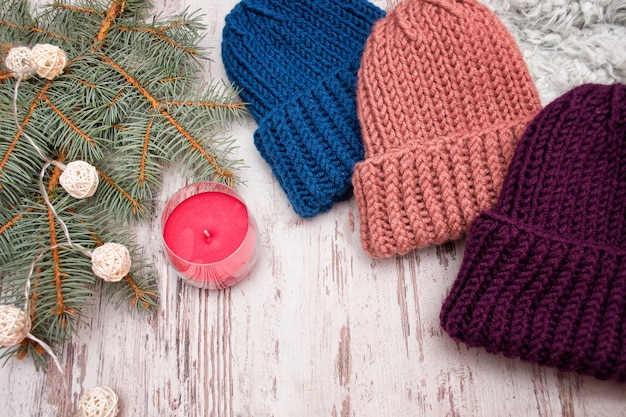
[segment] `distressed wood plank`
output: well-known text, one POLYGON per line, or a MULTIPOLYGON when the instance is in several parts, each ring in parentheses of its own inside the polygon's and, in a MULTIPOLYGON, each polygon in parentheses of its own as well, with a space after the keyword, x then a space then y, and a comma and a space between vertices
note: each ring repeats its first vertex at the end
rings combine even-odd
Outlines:
MULTIPOLYGON (((74 342, 63 347, 60 359, 66 370, 64 377, 52 368, 47 375, 36 372, 30 362, 10 361, 0 372, 1 416, 68 416, 84 391, 92 386, 109 385, 121 396, 121 416, 252 416, 256 417, 315 416, 359 417, 408 416, 626 416, 626 386, 539 367, 456 344, 439 328, 439 309, 460 267, 464 241, 421 250, 398 259, 372 260, 361 250, 355 201, 337 204, 332 211, 307 221, 295 216, 284 195, 251 142, 256 125, 250 120, 233 128, 240 148, 237 153, 251 168, 243 173, 247 186, 239 189, 257 220, 261 237, 261 257, 250 277, 233 288, 213 293, 184 285, 168 266, 161 248, 159 214, 166 200, 188 181, 172 172, 166 179, 152 223, 138 230, 138 241, 159 270, 162 304, 155 318, 130 317, 103 302, 95 305, 74 342), (69 397, 62 389, 63 377, 69 382, 69 397)), ((213 47, 214 62, 206 70, 207 77, 226 77, 218 55, 224 18, 237 0, 157 0, 156 8, 170 14, 185 7, 202 8, 209 30, 204 44, 213 47)), ((398 0, 376 0, 377 5, 389 10, 398 0)))

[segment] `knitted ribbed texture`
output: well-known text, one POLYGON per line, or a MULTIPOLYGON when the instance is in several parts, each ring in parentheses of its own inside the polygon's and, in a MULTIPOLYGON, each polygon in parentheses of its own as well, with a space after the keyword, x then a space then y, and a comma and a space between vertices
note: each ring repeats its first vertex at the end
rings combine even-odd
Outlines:
POLYGON ((532 121, 520 142, 512 162, 496 207, 480 215, 471 227, 461 269, 441 311, 441 325, 452 337, 471 346, 484 346, 490 353, 502 352, 507 356, 606 379, 626 380, 626 86, 584 85, 569 92, 550 104, 532 121))
POLYGON ((383 16, 384 12, 365 0, 244 0, 235 6, 227 17, 223 32, 222 57, 229 79, 241 89, 241 95, 259 126, 253 137, 256 147, 272 169, 275 177, 287 195, 296 213, 303 217, 312 217, 331 208, 335 202, 347 199, 352 195, 351 178, 355 162, 363 159, 363 147, 355 104, 356 79, 362 51, 374 21, 383 16))
POLYGON ((459 238, 464 235, 479 212, 495 205, 509 163, 524 128, 541 108, 538 96, 520 52, 512 37, 494 14, 474 0, 407 0, 397 6, 383 19, 377 22, 366 45, 358 77, 357 98, 358 114, 362 128, 366 160, 355 167, 353 182, 359 211, 362 246, 372 257, 385 257, 459 238))

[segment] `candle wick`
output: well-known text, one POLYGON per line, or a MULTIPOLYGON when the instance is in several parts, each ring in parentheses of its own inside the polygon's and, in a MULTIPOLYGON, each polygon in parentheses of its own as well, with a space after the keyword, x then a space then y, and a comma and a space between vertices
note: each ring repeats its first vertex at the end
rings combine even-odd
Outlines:
POLYGON ((209 238, 211 237, 210 233, 205 229, 203 232, 206 237, 209 238))

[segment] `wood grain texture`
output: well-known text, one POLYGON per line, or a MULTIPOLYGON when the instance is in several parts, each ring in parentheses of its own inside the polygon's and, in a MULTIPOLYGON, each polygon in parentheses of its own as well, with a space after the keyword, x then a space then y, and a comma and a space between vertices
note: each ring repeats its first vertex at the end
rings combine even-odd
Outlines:
MULTIPOLYGON (((167 199, 186 183, 184 178, 172 172, 167 176, 152 223, 137 230, 139 242, 160 273, 161 307, 154 318, 132 317, 102 302, 94 307, 73 342, 63 347, 60 359, 66 370, 63 376, 52 367, 48 375, 36 372, 31 362, 11 360, 0 371, 0 416, 15 417, 70 416, 82 393, 93 386, 108 385, 120 395, 120 416, 249 417, 325 416, 334 417, 481 416, 602 416, 611 417, 626 416, 626 386, 548 369, 497 356, 453 342, 440 328, 438 317, 442 302, 458 271, 464 248, 463 241, 420 250, 398 259, 372 260, 361 250, 355 201, 337 204, 331 211, 306 221, 296 215, 252 143, 255 122, 249 120, 232 129, 240 147, 236 152, 250 167, 242 173, 247 185, 239 190, 257 220, 261 237, 261 258, 250 276, 235 287, 214 293, 184 285, 167 265, 160 241, 159 213, 167 199), (63 392, 63 378, 68 381, 70 394, 63 392)), ((213 47, 214 62, 207 67, 206 77, 225 78, 219 55, 223 20, 237 0, 158 0, 156 7, 168 14, 184 8, 201 9, 209 29, 204 44, 213 47)), ((377 5, 389 10, 398 0, 376 0, 377 5)))

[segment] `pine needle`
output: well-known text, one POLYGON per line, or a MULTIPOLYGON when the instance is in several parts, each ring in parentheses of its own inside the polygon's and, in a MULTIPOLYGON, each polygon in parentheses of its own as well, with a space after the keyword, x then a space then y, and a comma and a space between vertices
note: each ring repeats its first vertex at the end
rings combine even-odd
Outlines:
MULTIPOLYGON (((148 221, 154 217, 154 200, 161 187, 164 172, 171 163, 181 167, 193 178, 219 181, 232 186, 239 183, 238 170, 243 167, 242 161, 232 159, 235 141, 227 135, 230 124, 245 115, 245 107, 238 100, 238 92, 224 81, 207 82, 199 76, 211 55, 200 45, 206 29, 198 12, 184 11, 168 18, 148 13, 152 5, 144 0, 100 0, 56 1, 33 10, 26 0, 0 0, 0 168, 0 303, 21 306, 27 301, 23 290, 32 267, 28 305, 33 324, 31 334, 56 348, 69 341, 83 318, 83 312, 101 293, 117 308, 124 307, 131 312, 154 312, 158 303, 158 278, 152 265, 143 258, 128 225, 138 221, 148 221), (12 112, 15 80, 4 65, 4 58, 12 46, 33 46, 38 43, 53 43, 65 51, 69 62, 62 75, 50 81, 34 76, 21 81, 17 102, 17 119, 22 129, 48 158, 65 162, 83 160, 95 166, 101 179, 96 194, 87 200, 75 200, 58 185, 58 170, 49 169, 43 176, 49 200, 66 226, 73 242, 91 251, 106 241, 124 244, 131 251, 132 269, 124 280, 111 284, 102 282, 92 274, 89 257, 65 244, 65 235, 39 193, 39 174, 44 162, 36 151, 18 132, 12 112)), ((38 368, 45 369, 44 350, 31 341, 1 351, 0 359, 31 357, 38 368)))

